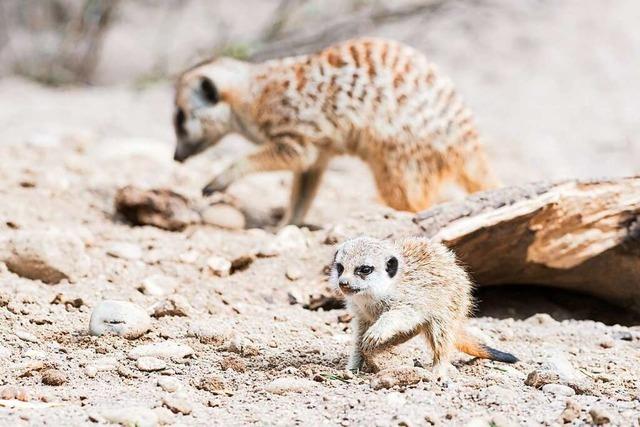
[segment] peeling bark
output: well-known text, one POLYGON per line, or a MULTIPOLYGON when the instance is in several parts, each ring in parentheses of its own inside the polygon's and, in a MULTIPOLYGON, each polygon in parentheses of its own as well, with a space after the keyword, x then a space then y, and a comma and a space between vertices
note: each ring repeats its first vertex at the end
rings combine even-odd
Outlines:
POLYGON ((546 182, 499 189, 473 195, 461 202, 445 204, 418 214, 414 219, 425 235, 443 243, 454 250, 463 264, 467 266, 477 285, 528 284, 552 286, 590 294, 640 312, 640 177, 607 180, 546 182))

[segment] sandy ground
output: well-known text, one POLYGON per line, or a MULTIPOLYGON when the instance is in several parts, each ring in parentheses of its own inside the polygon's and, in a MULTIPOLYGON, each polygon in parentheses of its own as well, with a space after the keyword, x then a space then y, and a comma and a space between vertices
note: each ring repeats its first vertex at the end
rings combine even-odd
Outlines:
MULTIPOLYGON (((380 206, 368 170, 354 158, 333 161, 308 220, 321 230, 292 230, 289 247, 276 256, 255 258, 246 268, 226 277, 215 276, 206 262, 213 256, 234 260, 280 241, 275 234, 261 230, 225 230, 200 224, 175 233, 151 227, 130 227, 113 214, 115 190, 125 185, 172 188, 200 205, 199 188, 232 158, 252 147, 235 137, 229 137, 216 149, 179 166, 172 162, 171 87, 165 82, 140 90, 119 86, 55 90, 14 78, 0 80, 0 239, 12 239, 24 232, 53 233, 82 242, 82 250, 55 255, 67 261, 89 256, 87 266, 74 281, 52 285, 20 277, 0 262, 0 388, 23 387, 31 398, 22 409, 13 401, 0 400, 0 425, 86 425, 116 419, 195 425, 467 425, 529 425, 588 424, 609 419, 612 425, 640 424, 640 320, 598 301, 551 290, 493 288, 478 293, 482 301, 472 327, 498 348, 515 353, 522 361, 510 367, 457 355, 458 374, 445 387, 430 380, 375 391, 376 375, 344 373, 350 335, 344 309, 311 311, 303 307, 311 295, 330 295, 325 270, 334 249, 327 241, 364 233, 384 237, 416 232, 409 215, 380 206), (150 331, 137 339, 88 336, 91 311, 104 299, 130 301, 152 312, 158 304, 176 298, 184 313, 153 318, 150 331), (142 371, 129 355, 134 348, 150 343, 187 345, 191 355, 160 358, 165 366, 154 372, 142 371), (58 386, 43 385, 42 378, 52 368, 62 372, 67 381, 58 386), (557 378, 527 386, 526 376, 535 371, 555 373, 557 378), (138 289, 152 278, 166 290, 164 295, 145 294, 138 289), (123 242, 132 254, 112 255, 123 242)), ((455 80, 482 122, 498 173, 506 183, 546 178, 632 174, 640 172, 640 132, 637 106, 639 57, 629 54, 640 47, 636 25, 639 8, 634 1, 616 2, 617 7, 572 1, 559 4, 532 2, 469 14, 452 9, 448 20, 431 21, 423 34, 412 35, 455 80)), ((249 177, 231 187, 230 192, 240 203, 266 215, 286 203, 289 179, 285 173, 249 177)), ((384 362, 385 367, 404 367, 421 376, 431 357, 423 342, 415 340, 396 349, 384 362)))

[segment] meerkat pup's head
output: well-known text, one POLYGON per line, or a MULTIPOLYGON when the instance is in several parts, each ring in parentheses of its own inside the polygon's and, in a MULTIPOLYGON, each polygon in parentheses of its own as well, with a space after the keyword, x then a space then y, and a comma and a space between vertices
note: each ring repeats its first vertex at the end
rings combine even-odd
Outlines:
POLYGON ((337 249, 332 267, 330 280, 333 285, 341 290, 344 295, 348 297, 358 295, 376 299, 382 299, 392 291, 394 284, 402 267, 402 258, 398 250, 391 242, 367 237, 359 237, 344 242, 337 249))
POLYGON ((232 131, 233 115, 231 104, 233 100, 242 96, 242 92, 248 84, 249 74, 248 69, 250 64, 229 58, 221 58, 195 66, 184 72, 179 78, 176 86, 174 120, 174 126, 177 142, 174 159, 181 162, 215 144, 224 136, 232 131))

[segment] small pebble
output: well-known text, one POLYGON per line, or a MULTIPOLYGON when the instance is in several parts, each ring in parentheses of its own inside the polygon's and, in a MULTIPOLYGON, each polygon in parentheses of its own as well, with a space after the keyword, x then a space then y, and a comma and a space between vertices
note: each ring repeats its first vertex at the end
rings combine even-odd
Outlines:
POLYGON ((203 223, 223 228, 235 230, 245 229, 246 221, 244 214, 233 206, 222 203, 219 203, 206 207, 200 214, 203 223))
POLYGON ((192 310, 192 309, 185 297, 178 295, 172 295, 152 307, 153 312, 152 316, 158 318, 166 316, 187 317, 192 310))
POLYGON ((212 256, 207 259, 207 265, 212 272, 217 276, 221 277, 225 277, 229 275, 231 271, 232 263, 228 260, 224 258, 216 256, 212 256))
POLYGON ((561 414, 561 419, 563 423, 570 423, 580 417, 581 407, 577 402, 571 399, 567 399, 565 404, 565 408, 561 414))
POLYGON ((166 368, 166 362, 162 360, 155 357, 141 357, 136 360, 136 366, 139 370, 147 372, 158 371, 162 370, 166 368))
POLYGON ((170 377, 160 377, 157 382, 157 385, 165 391, 168 392, 172 393, 177 391, 181 388, 181 384, 180 381, 174 378, 170 377))
POLYGON ((613 417, 607 409, 597 407, 590 409, 589 413, 591 417, 594 424, 597 425, 602 425, 610 423, 613 421, 613 417))
POLYGON ((532 323, 538 325, 550 325, 558 322, 547 313, 538 313, 533 315, 526 319, 525 318, 525 322, 530 323, 532 323))
POLYGON ((107 254, 113 257, 128 260, 138 260, 142 258, 143 252, 140 246, 136 244, 124 242, 115 242, 108 246, 106 250, 107 254))
POLYGON ((155 296, 162 296, 171 293, 176 288, 177 284, 174 279, 164 275, 159 274, 155 274, 144 279, 138 288, 139 291, 146 295, 155 296))
POLYGON ((196 386, 199 389, 207 391, 214 394, 225 394, 226 388, 224 382, 222 379, 216 376, 211 375, 203 378, 200 381, 196 386))
POLYGON ((575 390, 570 387, 563 385, 550 383, 552 384, 547 384, 542 387, 543 392, 563 397, 570 397, 575 395, 575 390))
POLYGON ((128 358, 134 360, 146 356, 150 357, 169 358, 175 360, 183 359, 193 354, 193 349, 187 345, 169 341, 155 343, 143 345, 141 345, 134 348, 128 353, 128 358))
POLYGON ((174 413, 180 413, 184 415, 189 415, 192 411, 192 407, 189 401, 185 398, 179 396, 173 395, 167 395, 162 398, 162 404, 174 413))
POLYGON ((299 279, 303 276, 302 271, 299 267, 295 266, 288 266, 285 273, 286 278, 292 281, 295 281, 299 279))
POLYGON ((46 385, 55 386, 59 386, 67 382, 67 378, 65 374, 61 371, 54 369, 48 369, 42 372, 42 383, 46 385))
POLYGON ((144 427, 154 427, 158 425, 158 418, 155 412, 149 408, 139 407, 115 407, 115 408, 103 410, 100 412, 100 416, 108 422, 127 426, 144 427))
POLYGON ((36 343, 38 342, 38 338, 34 335, 26 331, 22 330, 17 330, 13 333, 20 339, 27 342, 36 343))
POLYGON ((243 360, 236 356, 233 355, 229 356, 225 356, 221 362, 221 366, 224 371, 230 369, 242 373, 246 371, 246 365, 243 360))
POLYGON ((270 393, 281 395, 289 393, 303 393, 311 391, 317 387, 316 383, 307 379, 292 377, 281 377, 283 378, 278 378, 272 381, 265 386, 265 390, 270 393))

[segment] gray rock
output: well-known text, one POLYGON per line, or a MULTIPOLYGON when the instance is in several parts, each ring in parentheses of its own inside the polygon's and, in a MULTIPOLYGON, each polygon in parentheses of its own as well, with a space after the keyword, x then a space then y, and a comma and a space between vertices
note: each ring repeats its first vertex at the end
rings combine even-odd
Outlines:
POLYGON ((11 272, 28 279, 41 281, 48 284, 56 284, 64 280, 74 282, 87 273, 90 266, 90 259, 85 253, 85 246, 82 240, 75 235, 58 231, 22 231, 0 243, 0 258, 11 272))
POLYGON ((111 256, 117 258, 129 260, 138 260, 142 258, 143 252, 140 246, 136 244, 125 242, 114 242, 107 247, 106 253, 111 256))
POLYGON ((90 321, 89 330, 91 335, 100 336, 106 334, 115 334, 123 337, 127 339, 135 339, 141 336, 151 328, 151 320, 149 315, 140 307, 132 303, 123 301, 106 300, 101 302, 93 309, 90 321))
POLYGON ((175 360, 183 359, 193 354, 193 349, 187 345, 168 341, 163 342, 148 344, 135 347, 129 352, 128 357, 129 359, 136 360, 142 357, 152 357, 167 358, 175 360))
POLYGON ((147 356, 145 357, 141 357, 136 360, 136 366, 139 370, 147 372, 158 371, 162 370, 166 368, 166 362, 158 358, 154 357, 147 356))

